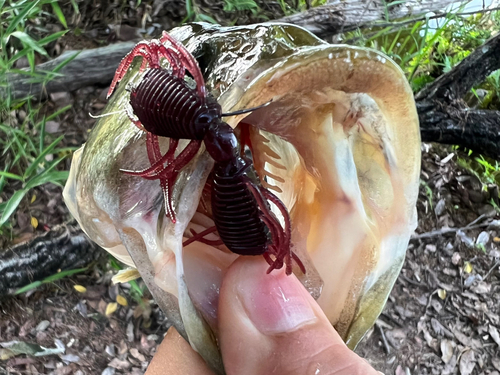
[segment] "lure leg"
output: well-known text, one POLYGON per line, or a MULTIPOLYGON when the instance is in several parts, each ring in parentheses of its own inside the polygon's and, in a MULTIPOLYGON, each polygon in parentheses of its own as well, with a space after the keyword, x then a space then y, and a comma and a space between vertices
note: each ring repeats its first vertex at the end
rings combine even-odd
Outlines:
POLYGON ((224 244, 222 240, 208 240, 204 238, 203 237, 207 235, 216 231, 217 230, 215 226, 213 226, 199 233, 198 233, 192 229, 190 230, 193 235, 194 236, 190 238, 183 243, 183 247, 188 245, 191 243, 196 241, 201 242, 207 244, 211 246, 217 246, 222 245, 224 244))
POLYGON ((172 190, 179 172, 191 161, 198 151, 201 145, 201 141, 193 140, 189 143, 177 157, 175 157, 175 152, 177 148, 179 139, 170 139, 170 144, 169 149, 162 157, 157 136, 147 133, 147 145, 148 157, 152 166, 146 169, 139 171, 121 170, 124 174, 145 178, 143 179, 154 180, 159 179, 164 196, 166 214, 174 224, 176 222, 175 213, 172 204, 172 190))
POLYGON ((274 262, 269 256, 265 257, 266 261, 271 265, 267 272, 268 273, 275 269, 280 269, 285 263, 286 269, 286 274, 289 275, 292 273, 292 259, 295 261, 303 273, 305 273, 305 267, 298 257, 291 250, 291 227, 289 214, 286 208, 279 198, 264 188, 258 188, 250 181, 245 181, 253 195, 262 213, 262 219, 266 224, 271 232, 273 243, 269 248, 270 255, 275 257, 274 262), (285 227, 283 228, 270 210, 266 200, 270 201, 277 206, 284 218, 285 227))
MULTIPOLYGON (((139 70, 142 71, 148 66, 152 68, 160 68, 160 58, 166 58, 169 62, 172 68, 173 74, 177 75, 182 78, 184 77, 183 60, 182 56, 174 50, 168 48, 159 41, 154 40, 150 42, 139 42, 122 60, 116 72, 107 94, 107 99, 112 94, 117 84, 122 80, 135 57, 138 56, 143 56, 143 61, 139 70)), ((203 85, 203 93, 204 91, 204 83, 203 85)))
POLYGON ((170 163, 165 166, 163 170, 158 173, 158 177, 164 194, 165 206, 167 210, 166 213, 173 223, 176 223, 175 212, 172 206, 172 190, 175 184, 175 182, 180 171, 191 161, 198 151, 201 145, 201 141, 192 140, 177 157, 170 163))
POLYGON ((174 47, 173 50, 178 52, 180 60, 185 68, 190 72, 194 79, 196 83, 198 93, 202 99, 206 97, 206 89, 204 81, 203 76, 196 60, 183 45, 172 37, 165 31, 160 39, 160 43, 164 43, 168 42, 174 47))

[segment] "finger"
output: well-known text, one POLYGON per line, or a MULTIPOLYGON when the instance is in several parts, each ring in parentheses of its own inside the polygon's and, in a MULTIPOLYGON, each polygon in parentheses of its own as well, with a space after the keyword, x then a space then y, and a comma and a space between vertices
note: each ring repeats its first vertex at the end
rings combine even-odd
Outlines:
POLYGON ((149 366, 145 375, 184 375, 188 374, 211 375, 215 375, 208 368, 203 360, 178 333, 173 326, 168 331, 164 339, 160 345, 149 366))
POLYGON ((232 264, 222 283, 219 302, 219 336, 224 364, 228 375, 252 375, 269 374, 306 375, 310 374, 347 375, 359 374, 368 375, 377 373, 368 363, 349 350, 312 297, 308 293, 295 276, 286 276, 284 270, 274 271, 270 274, 266 274, 267 264, 261 259, 242 257, 232 264))

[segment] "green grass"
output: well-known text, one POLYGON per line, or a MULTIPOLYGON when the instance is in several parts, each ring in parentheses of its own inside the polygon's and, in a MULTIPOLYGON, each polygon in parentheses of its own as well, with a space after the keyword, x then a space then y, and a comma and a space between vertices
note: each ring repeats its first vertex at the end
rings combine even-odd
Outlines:
MULTIPOLYGON (((379 23, 385 26, 375 26, 370 30, 356 31, 344 34, 344 41, 351 44, 378 49, 386 54, 399 64, 409 80, 414 92, 418 92, 424 86, 450 70, 493 35, 500 30, 500 12, 497 11, 465 17, 456 14, 462 11, 462 6, 439 20, 438 27, 433 27, 437 21, 428 18, 413 22, 409 19, 392 22, 388 27, 388 8, 405 1, 396 1, 386 6, 386 20, 379 23)), ((492 77, 488 88, 497 87, 499 82, 492 77)))
POLYGON ((40 281, 36 281, 29 284, 15 291, 14 295, 22 294, 38 287, 44 284, 51 283, 55 282, 69 276, 86 271, 89 268, 80 268, 78 269, 68 270, 59 272, 44 279, 40 281))
MULTIPOLYGON (((437 28, 432 27, 436 22, 428 18, 414 22, 410 19, 393 22, 388 26, 389 7, 405 1, 396 1, 386 6, 386 20, 369 30, 349 32, 344 35, 344 41, 350 44, 378 49, 386 54, 399 64, 409 81, 415 93, 419 91, 427 84, 433 81, 443 74, 450 71, 472 52, 481 46, 491 37, 500 31, 500 11, 487 12, 468 16, 457 15, 463 8, 458 8, 441 19, 437 28)), ((483 187, 491 183, 500 184, 500 168, 498 162, 473 153, 469 151, 467 156, 460 152, 457 162, 460 166, 476 176, 483 183, 483 187)), ((482 83, 471 90, 470 98, 475 98, 481 109, 500 110, 500 70, 493 73, 482 83), (478 89, 486 90, 486 95, 480 98, 477 93, 478 89)), ((432 210, 432 192, 426 184, 421 182, 425 188, 427 198, 432 210)))
MULTIPOLYGON (((59 23, 67 29, 66 20, 58 2, 53 0, 30 0, 10 1, 0 0, 0 12, 1 16, 0 31, 0 163, 0 235, 11 237, 14 224, 15 213, 24 200, 30 197, 33 189, 43 184, 50 183, 62 186, 68 177, 68 171, 62 170, 63 161, 73 150, 62 146, 63 136, 55 137, 45 132, 45 125, 47 121, 53 120, 68 110, 70 106, 61 109, 49 115, 42 115, 42 105, 29 97, 14 99, 12 95, 9 80, 9 73, 17 73, 28 76, 31 81, 45 83, 60 75, 59 70, 75 56, 73 56, 49 72, 35 72, 35 63, 37 55, 43 58, 49 58, 45 47, 65 34, 67 30, 50 34, 44 31, 43 25, 48 22, 59 23), (26 59, 29 69, 18 69, 17 65, 21 59, 26 59)), ((72 1, 75 7, 76 2, 72 1)))
MULTIPOLYGON (((230 17, 234 14, 233 18, 226 22, 229 25, 235 25, 241 15, 247 15, 247 20, 260 21, 268 21, 277 17, 276 13, 266 10, 266 1, 262 0, 223 0, 219 2, 222 6, 222 10, 230 17)), ((272 5, 278 5, 282 13, 278 16, 286 16, 301 12, 306 10, 310 7, 316 7, 326 4, 327 0, 276 0, 272 5)), ((212 16, 204 11, 198 4, 200 0, 186 0, 186 16, 182 22, 203 21, 213 23, 217 22, 212 16)), ((267 5, 271 5, 270 1, 267 5)))
POLYGON ((487 184, 495 184, 500 185, 500 166, 499 162, 490 158, 487 158, 481 155, 475 156, 469 152, 467 156, 459 156, 457 159, 457 164, 461 167, 467 170, 472 174, 476 176, 483 185, 483 189, 487 191, 487 184))

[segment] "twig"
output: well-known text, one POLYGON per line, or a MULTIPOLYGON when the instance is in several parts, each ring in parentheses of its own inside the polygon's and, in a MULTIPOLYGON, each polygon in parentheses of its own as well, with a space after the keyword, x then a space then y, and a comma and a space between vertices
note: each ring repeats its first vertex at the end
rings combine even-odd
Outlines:
POLYGON ((467 225, 467 227, 468 227, 472 226, 480 221, 484 218, 485 218, 485 214, 480 215, 478 218, 477 218, 467 225))
POLYGON ((391 350, 389 344, 387 340, 383 329, 381 325, 377 323, 376 324, 376 325, 380 332, 381 333, 382 341, 383 342, 386 353, 388 356, 391 352, 391 350))
POLYGON ((461 230, 463 231, 466 230, 477 229, 487 227, 491 225, 494 221, 489 222, 475 225, 485 217, 484 213, 477 218, 467 225, 463 227, 459 228, 442 228, 438 230, 431 231, 420 234, 416 234, 412 235, 410 239, 412 240, 425 238, 429 238, 437 236, 446 234, 455 233, 461 230))
POLYGON ((420 283, 409 278, 403 274, 401 273, 400 275, 403 279, 409 283, 418 287, 423 287, 427 286, 427 285, 420 283))
POLYGON ((387 23, 381 22, 376 22, 364 25, 363 27, 387 27, 392 26, 397 27, 404 26, 415 23, 421 21, 440 18, 445 17, 449 14, 452 14, 454 16, 464 16, 477 14, 481 14, 495 11, 500 9, 500 7, 496 7, 489 9, 483 9, 475 11, 455 13, 451 12, 437 12, 435 15, 428 17, 425 16, 417 17, 407 20, 399 22, 391 22, 387 23))
POLYGON ((471 226, 467 226, 460 228, 443 228, 439 230, 436 230, 416 235, 414 235, 409 239, 412 240, 421 239, 425 238, 429 238, 437 236, 444 235, 452 233, 455 233, 461 230, 463 231, 468 230, 477 229, 487 227, 492 223, 482 223, 484 224, 480 224, 471 226))
POLYGON ((487 273, 483 278, 483 281, 486 280, 495 269, 496 268, 499 266, 500 266, 500 261, 497 261, 494 265, 494 266, 490 268, 490 269, 487 273))

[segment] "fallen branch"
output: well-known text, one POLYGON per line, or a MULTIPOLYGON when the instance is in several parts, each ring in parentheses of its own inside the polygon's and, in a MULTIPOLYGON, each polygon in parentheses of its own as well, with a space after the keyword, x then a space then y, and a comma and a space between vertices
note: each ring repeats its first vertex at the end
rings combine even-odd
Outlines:
POLYGON ((490 222, 479 224, 473 224, 478 221, 476 220, 472 223, 467 225, 467 226, 459 228, 443 228, 419 234, 415 234, 411 236, 410 240, 414 240, 428 238, 445 235, 458 233, 456 232, 460 231, 464 231, 485 228, 489 227, 493 229, 498 229, 500 226, 500 221, 494 220, 490 222))
POLYGON ((102 250, 86 236, 76 223, 69 223, 52 228, 49 232, 0 252, 0 296, 35 281, 55 274, 60 270, 74 269, 85 266, 97 258, 102 250))
POLYGON ((460 99, 470 92, 472 87, 484 81, 488 75, 500 68, 500 34, 497 35, 488 40, 485 44, 479 47, 462 61, 453 69, 449 72, 442 75, 433 82, 422 89, 415 97, 417 101, 427 101, 435 99, 440 100, 444 99, 450 103, 460 99))
POLYGON ((437 12, 450 5, 454 4, 461 5, 464 1, 448 0, 409 0, 401 3, 399 2, 392 6, 386 0, 360 0, 356 1, 332 0, 325 5, 312 8, 304 12, 288 16, 271 22, 282 22, 291 23, 300 26, 317 35, 323 38, 364 27, 369 27, 380 21, 389 21, 412 16, 417 17, 430 12, 437 12))
POLYGON ((31 95, 37 98, 45 97, 49 93, 63 91, 74 91, 80 88, 93 85, 106 85, 110 83, 114 75, 116 68, 122 59, 133 47, 138 41, 133 41, 114 44, 104 47, 80 51, 67 51, 60 56, 52 60, 37 66, 35 70, 49 72, 75 54, 79 54, 58 72, 61 76, 50 81, 44 86, 40 83, 33 83, 32 79, 29 75, 19 74, 9 74, 7 77, 10 84, 11 94, 14 98, 22 98, 31 95))
POLYGON ((448 73, 444 74, 423 89, 415 96, 419 115, 421 133, 423 141, 459 145, 476 151, 496 159, 500 159, 500 111, 471 109, 463 102, 463 97, 470 92, 472 87, 484 81, 488 75, 500 68, 500 34, 498 34, 482 46, 478 48, 448 73))

